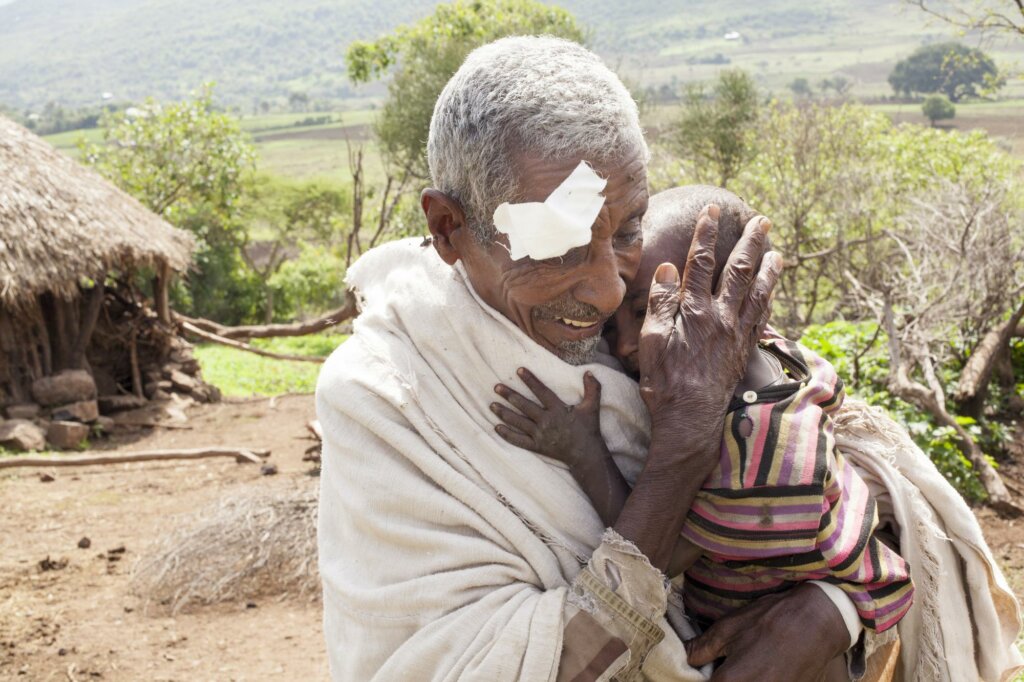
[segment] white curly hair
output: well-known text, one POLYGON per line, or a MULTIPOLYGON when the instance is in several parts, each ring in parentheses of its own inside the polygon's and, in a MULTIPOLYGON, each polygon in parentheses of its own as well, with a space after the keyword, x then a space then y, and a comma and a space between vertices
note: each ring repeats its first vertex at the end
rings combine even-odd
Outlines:
POLYGON ((525 36, 500 39, 474 50, 446 85, 436 103, 431 121, 427 147, 428 162, 434 187, 461 202, 469 227, 484 242, 494 235, 492 215, 499 203, 515 200, 519 191, 513 155, 526 152, 548 159, 578 156, 595 163, 640 154, 646 162, 650 155, 640 126, 637 105, 622 82, 595 54, 576 43, 555 37, 525 36))

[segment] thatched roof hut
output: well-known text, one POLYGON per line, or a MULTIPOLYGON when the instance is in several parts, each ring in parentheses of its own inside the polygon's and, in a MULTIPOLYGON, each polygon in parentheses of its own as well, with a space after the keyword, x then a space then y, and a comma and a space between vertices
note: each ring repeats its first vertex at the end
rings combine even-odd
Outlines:
POLYGON ((171 322, 167 299, 170 276, 187 268, 195 245, 190 234, 175 228, 92 170, 73 161, 22 127, 0 116, 0 406, 47 402, 38 396, 40 381, 71 370, 91 374, 100 394, 131 395, 142 400, 144 385, 164 383, 161 371, 174 353, 179 364, 196 364, 186 354, 171 322))
POLYGON ((79 296, 79 283, 84 279, 98 280, 111 271, 127 272, 146 265, 156 270, 163 264, 179 272, 187 268, 195 244, 190 234, 176 229, 90 169, 78 164, 27 130, 0 115, 0 304, 8 308, 29 304, 46 291, 65 299, 79 296))

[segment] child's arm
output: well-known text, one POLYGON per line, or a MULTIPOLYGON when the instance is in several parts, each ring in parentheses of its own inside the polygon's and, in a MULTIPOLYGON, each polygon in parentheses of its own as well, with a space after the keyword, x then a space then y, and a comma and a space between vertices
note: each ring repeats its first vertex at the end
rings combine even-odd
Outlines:
POLYGON ((630 492, 630 487, 615 464, 600 431, 599 413, 601 384, 589 371, 584 375, 584 398, 577 406, 568 406, 530 372, 522 367, 517 373, 541 404, 533 402, 503 384, 496 385, 495 391, 509 402, 516 410, 499 403, 491 403, 491 409, 504 422, 495 427, 498 434, 512 444, 565 463, 605 524, 609 526, 614 524, 630 492))

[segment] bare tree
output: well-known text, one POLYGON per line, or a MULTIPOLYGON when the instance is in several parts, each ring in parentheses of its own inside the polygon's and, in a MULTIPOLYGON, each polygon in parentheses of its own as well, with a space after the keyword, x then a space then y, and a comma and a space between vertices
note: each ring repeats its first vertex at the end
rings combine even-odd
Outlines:
POLYGON ((1018 317, 1024 285, 1024 252, 1020 216, 1009 209, 1008 188, 995 183, 975 188, 964 183, 944 183, 925 200, 913 200, 900 223, 885 234, 896 244, 899 257, 891 263, 887 274, 871 285, 860 281, 848 270, 845 277, 854 285, 858 299, 874 313, 888 336, 889 370, 888 385, 893 394, 932 415, 936 422, 955 431, 961 452, 972 462, 992 506, 1004 512, 1020 513, 1004 484, 981 449, 950 408, 939 375, 939 368, 953 359, 957 348, 983 353, 987 333, 1006 324, 1006 316, 1018 317))
POLYGON ((365 173, 363 145, 346 138, 349 169, 352 180, 352 227, 346 238, 346 267, 350 265, 354 257, 373 247, 389 234, 396 208, 406 192, 411 181, 414 176, 409 169, 394 163, 384 162, 385 177, 383 185, 380 189, 379 204, 376 214, 376 223, 366 245, 363 243, 368 201, 373 199, 378 188, 367 185, 365 173))
POLYGON ((933 0, 902 0, 905 4, 916 7, 935 18, 965 31, 975 31, 988 35, 1003 34, 1024 38, 1024 0, 942 0, 941 2, 933 0))
POLYGON ((787 334, 798 338, 803 329, 823 315, 831 319, 830 308, 843 298, 847 283, 834 274, 850 268, 862 278, 877 259, 877 243, 881 238, 876 198, 880 184, 872 153, 873 128, 859 109, 810 102, 799 105, 779 104, 768 109, 758 129, 759 147, 750 169, 733 184, 740 196, 750 196, 756 207, 772 218, 777 227, 771 232, 773 246, 785 255, 784 268, 777 290, 773 323, 787 334))

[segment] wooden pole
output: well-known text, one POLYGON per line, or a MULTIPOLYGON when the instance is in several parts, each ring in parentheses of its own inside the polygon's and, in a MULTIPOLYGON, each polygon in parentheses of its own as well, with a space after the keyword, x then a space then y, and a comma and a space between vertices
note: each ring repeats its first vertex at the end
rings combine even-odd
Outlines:
POLYGON ((137 346, 137 331, 133 324, 130 332, 129 341, 129 347, 133 394, 139 398, 144 398, 140 367, 139 369, 137 346))
POLYGON ((78 333, 70 354, 69 363, 73 369, 79 369, 85 367, 86 352, 93 333, 105 298, 105 288, 102 282, 97 282, 90 292, 79 325, 78 333))
POLYGON ((291 324, 248 325, 232 327, 221 325, 210 320, 189 317, 177 312, 172 314, 178 322, 187 322, 204 331, 229 339, 262 338, 309 335, 328 329, 356 316, 358 312, 356 296, 348 290, 343 306, 314 320, 291 324))
POLYGON ((118 455, 114 454, 87 453, 83 454, 51 456, 16 456, 0 458, 0 469, 20 467, 56 467, 83 466, 128 463, 151 461, 184 460, 196 460, 217 457, 233 457, 240 463, 254 463, 259 464, 270 455, 270 451, 263 449, 231 448, 211 448, 209 449, 194 449, 143 451, 118 455))
POLYGON ((204 340, 274 359, 315 363, 320 364, 327 358, 296 355, 279 354, 257 348, 247 344, 204 331, 189 322, 181 321, 182 329, 204 340))
POLYGON ((169 304, 169 289, 170 269, 167 263, 163 262, 158 265, 157 269, 157 273, 153 280, 154 298, 154 306, 159 320, 167 324, 171 323, 171 316, 169 304))

